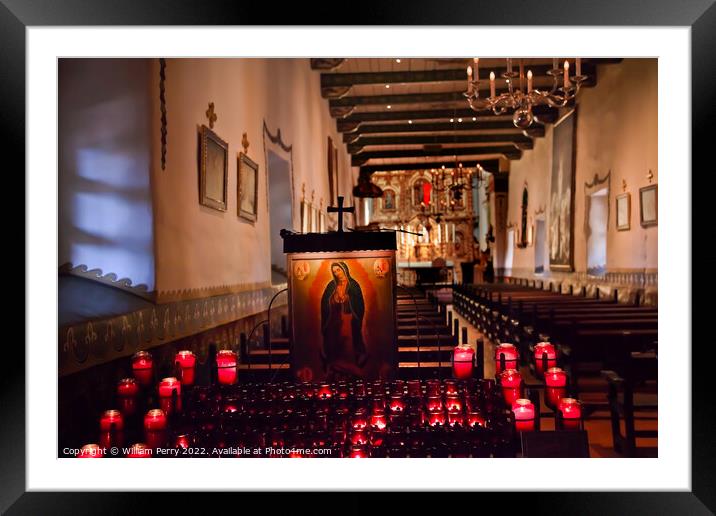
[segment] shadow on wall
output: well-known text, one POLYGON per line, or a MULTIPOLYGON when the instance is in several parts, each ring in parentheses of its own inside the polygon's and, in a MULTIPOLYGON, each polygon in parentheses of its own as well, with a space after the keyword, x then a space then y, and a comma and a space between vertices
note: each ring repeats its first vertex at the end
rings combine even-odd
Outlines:
POLYGON ((119 277, 129 277, 134 284, 146 284, 151 291, 154 287, 152 200, 150 185, 152 108, 151 93, 151 61, 143 59, 59 59, 59 233, 58 266, 68 262, 74 265, 84 264, 91 268, 100 268, 105 273, 114 272, 119 277))

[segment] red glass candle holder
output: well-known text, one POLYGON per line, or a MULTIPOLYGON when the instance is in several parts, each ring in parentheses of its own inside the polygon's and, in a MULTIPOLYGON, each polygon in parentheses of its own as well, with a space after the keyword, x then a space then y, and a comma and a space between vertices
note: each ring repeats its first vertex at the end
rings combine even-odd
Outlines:
POLYGON ((237 354, 230 350, 221 350, 217 352, 216 359, 218 378, 218 382, 222 385, 232 385, 236 382, 238 374, 237 367, 237 354))
POLYGON ((513 344, 507 343, 501 343, 495 349, 495 354, 496 374, 502 372, 501 357, 504 354, 505 369, 517 369, 518 353, 517 349, 513 344))
POLYGON ((502 388, 518 388, 521 386, 522 382, 521 374, 517 370, 513 369, 506 369, 500 373, 500 383, 502 388))
POLYGON ((385 414, 381 413, 374 413, 371 417, 370 422, 370 426, 375 429, 382 430, 386 428, 386 418, 385 414))
POLYGON ((448 379, 444 381, 445 391, 445 395, 448 396, 454 396, 458 395, 458 388, 457 381, 452 379, 448 379))
POLYGON ((426 407, 429 412, 437 412, 442 410, 443 406, 442 399, 438 396, 431 396, 427 398, 426 407))
POLYGON ((463 405, 461 399, 457 396, 454 395, 450 396, 446 396, 445 407, 448 411, 462 411, 463 405))
POLYGON ((132 366, 133 374, 138 383, 143 386, 151 385, 153 373, 153 360, 151 354, 146 351, 139 351, 132 356, 132 366))
POLYGON ((403 400, 402 395, 395 394, 390 397, 389 406, 391 412, 403 412, 405 409, 405 403, 403 400))
POLYGON ((445 425, 445 415, 443 411, 436 411, 428 413, 428 422, 430 426, 445 425))
POLYGON ((175 357, 175 362, 178 363, 181 370, 181 384, 187 386, 193 386, 195 379, 195 373, 196 357, 192 351, 186 350, 180 350, 175 357))
POLYGON ((561 421, 563 429, 572 430, 579 430, 581 427, 582 411, 581 404, 577 399, 562 397, 558 403, 558 409, 560 413, 562 421, 561 421))
POLYGON ((368 454, 364 446, 360 445, 355 445, 351 447, 349 454, 350 459, 351 458, 368 458, 368 454))
POLYGON ((189 449, 190 445, 190 440, 188 435, 186 434, 181 434, 176 436, 175 441, 175 448, 189 449))
POLYGON ((352 423, 351 421, 352 427, 356 430, 362 430, 366 428, 368 420, 367 419, 367 415, 364 409, 358 409, 354 414, 352 418, 352 423))
POLYGON ((171 398, 175 390, 178 399, 181 394, 181 383, 174 377, 169 377, 161 380, 158 385, 158 394, 160 398, 171 398))
POLYGON ((545 371, 556 366, 556 350, 553 344, 549 342, 541 342, 535 345, 534 350, 535 368, 536 372, 539 376, 543 375, 545 371), (544 366, 544 358, 546 354, 546 369, 544 366))
POLYGON ((330 385, 326 383, 319 385, 317 392, 317 397, 321 399, 327 399, 332 397, 332 391, 330 385))
POLYGON ((136 380, 133 378, 123 378, 118 382, 117 387, 117 397, 135 397, 139 391, 139 387, 136 380))
POLYGON ((81 449, 77 457, 78 458, 102 458, 104 454, 104 448, 97 444, 85 444, 81 449))
POLYGON ((385 409, 386 405, 386 401, 384 397, 382 396, 374 396, 372 399, 372 404, 371 402, 373 412, 383 412, 385 409))
POLYGON ((548 369, 545 375, 545 383, 547 387, 565 387, 567 382, 567 376, 565 372, 561 369, 557 367, 553 367, 548 369))
POLYGON ((471 378, 473 373, 474 354, 475 354, 474 350, 469 346, 465 345, 458 345, 453 350, 453 377, 460 379, 464 379, 471 378))
POLYGON ((512 410, 514 414, 516 421, 533 420, 535 417, 535 408, 533 403, 528 399, 521 398, 516 400, 512 404, 512 410))
POLYGON ((474 410, 470 410, 467 415, 467 424, 471 427, 480 426, 485 427, 485 419, 480 411, 474 410))
POLYGON ((351 436, 351 443, 354 445, 364 445, 368 443, 368 436, 364 430, 354 430, 351 436))
POLYGON ((122 431, 124 427, 124 420, 120 411, 118 410, 107 410, 100 416, 100 430, 103 432, 118 431, 122 431))
POLYGON ((150 409, 146 414, 144 418, 144 426, 145 430, 150 431, 158 431, 165 430, 167 425, 167 420, 166 415, 164 411, 160 409, 150 409))
POLYGON ((462 411, 456 410, 448 411, 448 424, 451 426, 460 425, 464 425, 464 417, 462 411))
POLYGON ((146 444, 142 443, 135 443, 129 447, 126 456, 128 458, 151 458, 152 451, 146 444))
POLYGON ((422 396, 422 389, 420 380, 408 380, 407 384, 408 394, 410 396, 422 396))
POLYGON ((433 379, 429 379, 426 384, 426 395, 429 397, 435 397, 441 395, 441 384, 439 380, 433 379))

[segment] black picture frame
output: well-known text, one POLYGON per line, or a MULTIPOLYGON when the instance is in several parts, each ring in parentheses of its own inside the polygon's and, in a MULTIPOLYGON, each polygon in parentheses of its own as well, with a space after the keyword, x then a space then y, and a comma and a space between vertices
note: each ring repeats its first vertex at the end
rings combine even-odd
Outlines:
POLYGON ((212 130, 202 124, 200 132, 200 168, 199 172, 200 178, 200 204, 218 211, 227 211, 228 201, 228 144, 212 130), (220 185, 221 193, 213 196, 212 191, 218 178, 220 185), (214 158, 217 152, 221 154, 222 162, 217 164, 214 158))
POLYGON ((640 223, 642 227, 656 226, 658 222, 658 193, 657 184, 653 184, 639 189, 639 201, 640 223), (646 211, 645 207, 647 202, 654 205, 646 211), (648 212, 653 212, 653 217, 651 217, 648 212))
POLYGON ((239 217, 252 223, 256 223, 258 212, 259 167, 260 166, 243 153, 239 153, 237 161, 237 213, 239 217), (245 209, 243 201, 246 195, 249 199, 253 199, 253 205, 252 209, 245 209), (250 177, 252 181, 247 181, 250 177))
MULTIPOLYGON (((321 19, 316 10, 306 10, 304 5, 286 6, 278 11, 271 3, 252 4, 250 10, 242 4, 187 1, 176 2, 169 11, 164 2, 89 0, 26 1, 0 5, 0 65, 4 78, 0 83, 5 155, 17 161, 10 179, 18 182, 19 191, 24 191, 25 153, 16 151, 25 147, 26 81, 26 28, 34 26, 131 25, 245 25, 318 24, 387 25, 500 25, 585 26, 594 25, 679 26, 691 28, 691 51, 692 89, 692 165, 695 170, 710 171, 713 151, 713 126, 711 117, 716 79, 716 7, 713 0, 683 2, 610 0, 596 4, 591 0, 544 0, 534 3, 534 8, 510 10, 508 18, 502 4, 412 1, 408 9, 384 5, 353 10, 351 18, 321 19)), ((548 493, 536 492, 509 495, 510 504, 520 504, 537 513, 564 514, 708 514, 716 510, 715 474, 716 452, 713 437, 716 407, 712 400, 712 367, 708 354, 709 345, 692 347, 692 423, 691 492, 548 493)), ((25 435, 25 349, 20 346, 6 346, 4 360, 14 366, 3 370, 0 403, 3 413, 1 452, 0 512, 7 514, 99 514, 141 513, 150 510, 153 495, 122 493, 50 493, 26 492, 25 435)), ((198 493, 168 493, 161 495, 162 512, 183 514, 182 505, 197 499, 198 493)), ((711 303, 695 298, 699 290, 693 289, 692 313, 695 329, 709 320, 711 303)), ((273 510, 292 509, 305 503, 299 494, 272 495, 268 503, 273 510)), ((445 498, 440 494, 410 497, 426 511, 445 511, 445 498)), ((713 174, 703 173, 693 194, 704 196, 692 204, 709 206, 713 174)), ((711 234, 711 217, 693 217, 693 235, 711 234)), ((355 492, 340 504, 368 507, 370 498, 355 492)), ((693 253, 693 269, 709 268, 710 253, 693 253)), ((5 234, 8 243, 25 237, 18 223, 5 234)), ((505 500, 505 492, 480 496, 479 505, 505 500)), ((257 495, 256 501, 266 503, 266 493, 257 495)), ((690 170, 679 170, 683 176, 692 174, 690 170)), ((241 503, 251 505, 243 494, 241 503)))

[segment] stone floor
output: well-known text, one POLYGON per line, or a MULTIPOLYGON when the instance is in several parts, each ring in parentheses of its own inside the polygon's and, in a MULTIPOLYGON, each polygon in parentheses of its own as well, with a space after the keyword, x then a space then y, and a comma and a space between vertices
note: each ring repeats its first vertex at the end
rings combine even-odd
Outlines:
MULTIPOLYGON (((596 410, 585 419, 584 425, 587 432, 591 457, 602 457, 613 458, 622 456, 613 449, 610 416, 607 408, 596 410)), ((465 326, 468 328, 468 341, 474 349, 477 338, 483 338, 485 343, 485 358, 484 369, 486 378, 495 378, 495 366, 493 358, 495 344, 485 337, 472 325, 454 311, 452 316, 458 320, 461 328, 465 326)), ((645 439, 637 439, 638 453, 640 457, 657 457, 657 439, 645 439)), ((636 429, 647 430, 657 430, 657 414, 652 412, 643 414, 637 413, 636 429)), ((601 380, 595 379, 595 393, 585 393, 582 397, 585 401, 606 402, 606 383, 602 386, 597 385, 601 380)), ((541 427, 545 430, 554 429, 554 420, 550 418, 543 418, 541 427)), ((528 370, 521 372, 530 384, 533 379, 528 370)), ((452 305, 448 305, 448 310, 452 310, 452 305)))

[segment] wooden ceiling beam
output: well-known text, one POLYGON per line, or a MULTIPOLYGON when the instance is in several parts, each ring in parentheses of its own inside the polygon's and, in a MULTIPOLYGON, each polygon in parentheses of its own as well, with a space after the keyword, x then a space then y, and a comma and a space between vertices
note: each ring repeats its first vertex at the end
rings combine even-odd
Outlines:
POLYGON ((360 166, 365 165, 370 159, 389 159, 433 156, 472 156, 502 154, 509 158, 515 159, 519 159, 522 153, 520 149, 513 145, 497 145, 499 146, 479 147, 428 149, 408 149, 377 151, 368 151, 351 156, 351 166, 360 166))
POLYGON ((365 146, 393 146, 400 145, 453 144, 476 143, 496 143, 509 142, 522 148, 532 148, 533 142, 532 138, 521 134, 488 134, 486 135, 465 135, 405 136, 387 136, 369 137, 361 138, 358 143, 348 144, 348 152, 351 154, 358 154, 365 146))
MULTIPOLYGON (((385 124, 363 125, 357 128, 356 131, 343 133, 343 141, 346 143, 357 143, 367 134, 412 133, 458 132, 479 130, 483 131, 506 130, 517 130, 511 120, 497 120, 493 121, 482 121, 478 122, 464 121, 460 123, 438 122, 434 123, 396 124, 385 124)), ((540 137, 544 136, 544 126, 540 124, 533 124, 528 130, 527 135, 533 137, 540 137)))
MULTIPOLYGON (((440 168, 445 162, 416 162, 412 163, 383 165, 372 165, 360 167, 360 173, 371 174, 375 172, 385 172, 405 170, 407 171, 416 170, 426 170, 440 168)), ((468 168, 473 168, 480 164, 486 170, 493 173, 499 171, 499 160, 495 159, 475 159, 462 161, 463 167, 468 168)))

